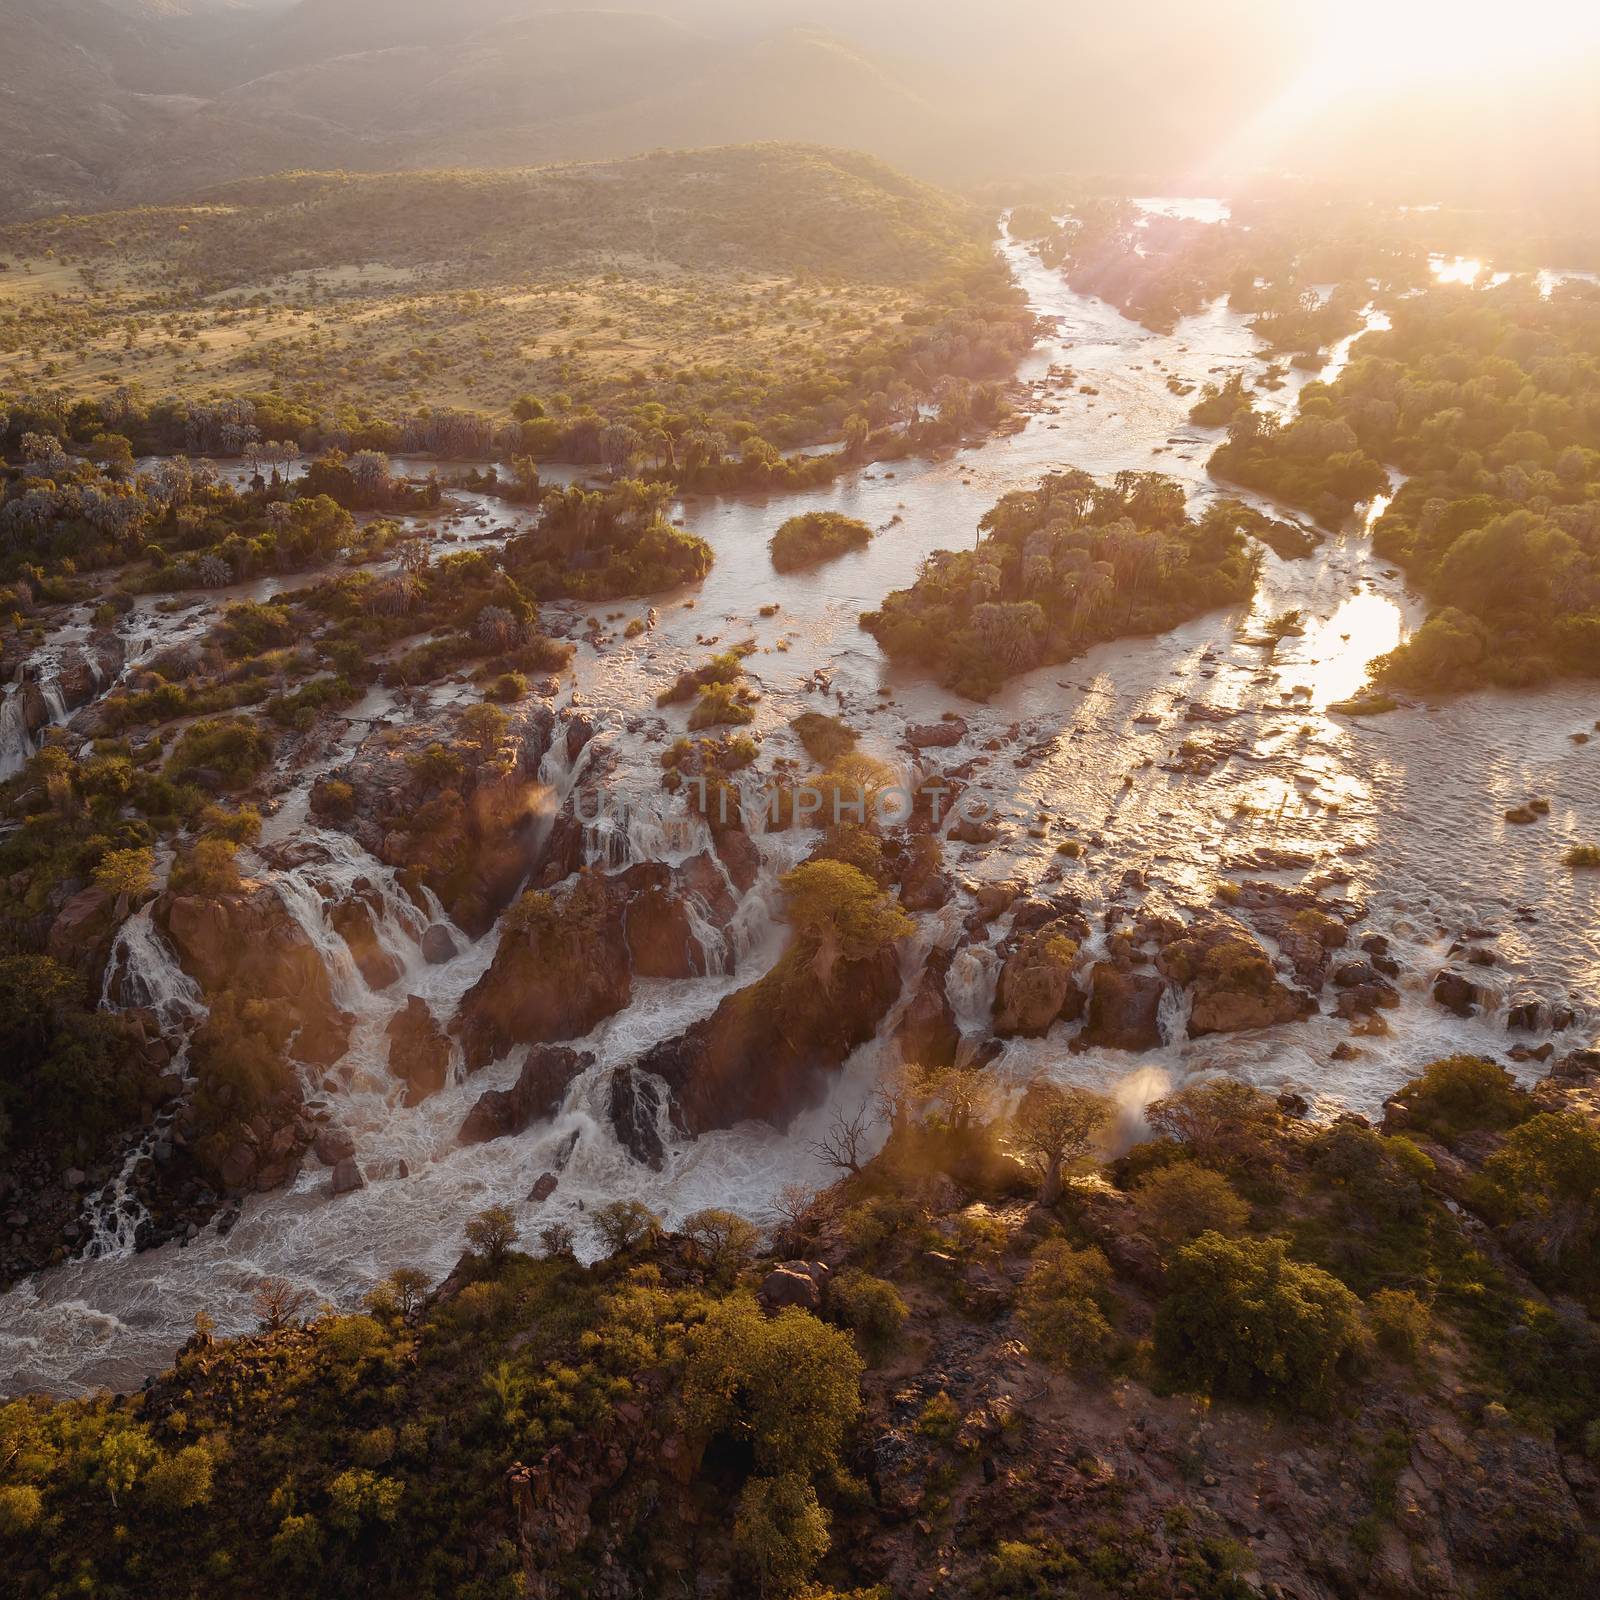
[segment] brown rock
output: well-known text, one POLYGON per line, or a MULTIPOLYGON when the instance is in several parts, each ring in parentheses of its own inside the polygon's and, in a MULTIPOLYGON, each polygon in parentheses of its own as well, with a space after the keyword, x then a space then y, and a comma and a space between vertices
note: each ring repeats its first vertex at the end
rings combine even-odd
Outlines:
POLYGON ((1072 979, 1079 948, 1074 927, 1064 920, 1054 920, 1021 938, 1007 956, 997 986, 994 1016, 994 1030, 999 1037, 1042 1037, 1057 1020, 1076 1020, 1084 1011, 1085 997, 1072 979))
POLYGON ((515 1085, 507 1089, 485 1091, 468 1114, 458 1134, 462 1143, 480 1143, 522 1132, 535 1121, 551 1116, 558 1110, 568 1084, 594 1063, 594 1057, 557 1046, 536 1046, 529 1050, 515 1085))
POLYGON ((394 1015, 386 1029, 389 1071, 406 1082, 405 1104, 414 1106, 444 1086, 447 1079, 450 1056, 449 1041, 425 1001, 411 994, 403 1008, 394 1015))
POLYGON ((1168 985, 1157 973, 1133 971, 1108 962, 1097 962, 1092 970, 1087 1022, 1081 1037, 1086 1044, 1129 1051, 1143 1051, 1159 1047, 1163 1041, 1159 1021, 1160 1003, 1168 985))
POLYGON ((969 726, 961 719, 957 717, 933 723, 907 725, 906 740, 914 749, 947 748, 959 744, 967 735, 969 726))
POLYGON ((83 977, 92 992, 98 992, 117 926, 114 897, 99 888, 89 887, 67 901, 51 924, 47 938, 47 953, 56 961, 83 977))
POLYGON ((465 994, 450 1028, 463 1044, 469 1071, 503 1056, 516 1043, 544 1043, 579 1037, 628 1004, 631 995, 632 963, 624 931, 623 901, 609 893, 602 875, 587 871, 553 892, 526 895, 504 922, 496 955, 487 973, 465 994))

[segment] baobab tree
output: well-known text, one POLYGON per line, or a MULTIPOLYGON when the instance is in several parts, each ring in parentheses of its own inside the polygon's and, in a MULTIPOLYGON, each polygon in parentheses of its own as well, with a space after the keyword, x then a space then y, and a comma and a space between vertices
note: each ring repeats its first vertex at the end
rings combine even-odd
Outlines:
POLYGON ((1099 1131, 1111 1119, 1111 1101, 1093 1091, 1075 1086, 1061 1087, 1041 1079, 1028 1085, 1011 1125, 1011 1141, 1036 1172, 1040 1181, 1039 1200, 1042 1205, 1052 1205, 1061 1197, 1063 1168, 1084 1157, 1099 1131))

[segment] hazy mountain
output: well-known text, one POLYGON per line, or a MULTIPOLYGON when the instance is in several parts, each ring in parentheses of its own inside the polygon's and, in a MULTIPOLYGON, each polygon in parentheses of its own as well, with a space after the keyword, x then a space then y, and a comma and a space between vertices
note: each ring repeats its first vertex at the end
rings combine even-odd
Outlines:
MULTIPOLYGON (((168 198, 210 181, 292 165, 378 169, 456 162, 501 165, 774 137, 862 147, 935 180, 960 183, 1044 174, 1122 175, 1191 189, 1296 169, 1414 198, 1546 195, 1585 208, 1600 201, 1600 135, 1592 58, 1537 72, 1497 62, 1494 76, 1365 95, 1341 81, 1327 97, 1313 92, 1331 18, 1259 0, 1222 0, 1201 9, 1166 0, 1129 0, 1115 8, 1062 0, 594 0, 133 0, 0 0, 0 137, 9 156, 0 172, 0 215, 168 198)), ((1383 64, 1384 39, 1372 39, 1373 62, 1383 64)))

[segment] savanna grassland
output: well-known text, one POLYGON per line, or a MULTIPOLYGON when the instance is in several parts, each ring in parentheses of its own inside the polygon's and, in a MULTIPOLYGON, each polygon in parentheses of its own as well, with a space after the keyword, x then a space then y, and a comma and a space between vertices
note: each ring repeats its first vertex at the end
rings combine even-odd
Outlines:
POLYGON ((851 356, 886 344, 971 294, 960 278, 985 264, 973 251, 987 228, 956 202, 865 157, 796 146, 760 146, 508 172, 441 172, 395 175, 296 174, 223 186, 193 203, 33 222, 0 232, 0 384, 94 396, 125 385, 198 397, 289 394, 314 406, 382 415, 422 405, 472 407, 502 418, 528 392, 557 397, 553 410, 590 405, 611 413, 649 391, 665 402, 738 417, 783 444, 797 441, 838 390, 851 356))

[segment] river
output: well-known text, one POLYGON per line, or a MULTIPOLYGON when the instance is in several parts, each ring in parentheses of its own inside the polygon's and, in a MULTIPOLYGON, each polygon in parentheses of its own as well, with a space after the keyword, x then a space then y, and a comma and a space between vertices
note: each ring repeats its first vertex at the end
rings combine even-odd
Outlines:
MULTIPOLYGON (((1600 875, 1570 873, 1558 863, 1563 844, 1600 835, 1600 738, 1583 748, 1571 736, 1594 726, 1593 686, 1473 695, 1356 724, 1325 709, 1357 688, 1372 657, 1396 644, 1422 615, 1398 574, 1373 557, 1363 522, 1296 562, 1267 555, 1254 607, 1205 615, 1157 639, 1120 642, 1014 680, 987 706, 959 705, 971 733, 950 758, 982 761, 975 790, 1015 824, 998 846, 951 852, 957 877, 1058 882, 1097 909, 1131 868, 1145 874, 1153 900, 1199 905, 1230 875, 1300 880, 1242 861, 1259 846, 1304 854, 1316 875, 1369 908, 1366 928, 1388 935, 1411 977, 1386 1037, 1361 1038, 1355 1060, 1331 1059, 1348 1028, 1329 1015, 1287 1028, 1189 1041, 1175 1017, 1166 1047, 1142 1056, 1065 1049, 1065 1034, 1009 1044, 993 1070, 1015 1084, 1040 1071, 1117 1092, 1135 1128, 1140 1105, 1190 1072, 1224 1068, 1268 1088, 1294 1088, 1322 1110, 1371 1110, 1418 1065, 1453 1050, 1504 1051, 1503 1007, 1460 1021, 1433 1005, 1425 984, 1463 930, 1493 930, 1497 965, 1484 975, 1505 997, 1531 993, 1581 1009, 1569 1043, 1588 1041, 1600 992, 1600 875), (1184 737, 1225 737, 1236 750, 1204 777, 1161 770, 1184 737), (1270 653, 1252 641, 1264 621, 1292 608, 1304 612, 1307 630, 1270 653), (1502 812, 1535 794, 1551 800, 1550 816, 1531 828, 1507 825, 1502 812), (1222 724, 1184 725, 1191 702, 1234 714, 1222 724), (1056 854, 1063 837, 1086 845, 1077 861, 1056 854), (1028 834, 1048 812, 1048 838, 1028 834)), ((134 1385, 165 1364, 202 1308, 228 1333, 251 1327, 249 1291, 262 1274, 282 1275, 343 1307, 401 1263, 443 1276, 459 1254, 464 1221, 488 1203, 509 1203, 527 1228, 560 1218, 592 1249, 585 1221, 597 1203, 633 1195, 673 1219, 715 1203, 761 1219, 784 1184, 827 1181, 805 1139, 868 1092, 883 1059, 876 1042, 855 1053, 828 1102, 783 1134, 753 1126, 674 1145, 661 1174, 630 1161, 603 1117, 601 1073, 700 1016, 774 958, 773 879, 807 842, 801 835, 765 839, 766 867, 735 928, 736 971, 699 980, 637 984, 634 1003, 584 1041, 601 1065, 573 1086, 558 1116, 519 1138, 459 1149, 454 1132, 479 1093, 515 1077, 505 1062, 405 1109, 383 1065, 382 1028, 408 992, 421 994, 445 1017, 493 956, 493 933, 444 967, 424 965, 390 874, 345 838, 306 831, 303 787, 270 820, 267 838, 320 837, 328 859, 284 876, 284 898, 318 936, 324 887, 366 875, 387 889, 390 941, 407 975, 375 997, 329 941, 340 999, 362 1017, 332 1109, 371 1177, 365 1190, 335 1199, 314 1160, 290 1189, 250 1199, 234 1231, 135 1255, 123 1245, 43 1274, 0 1299, 0 1386, 14 1391, 134 1385), (541 1206, 523 1201, 534 1179, 564 1159, 557 1193, 541 1206)), ((929 551, 966 545, 994 499, 1057 468, 1164 470, 1204 497, 1222 492, 1204 473, 1218 432, 1192 426, 1168 376, 1196 384, 1267 365, 1244 321, 1219 303, 1161 336, 1071 289, 1022 247, 1002 243, 1049 332, 1019 370, 1034 399, 1023 430, 941 459, 872 466, 813 493, 687 500, 674 512, 714 546, 716 567, 694 591, 599 608, 546 607, 548 618, 618 613, 603 647, 579 644, 575 691, 617 759, 611 783, 641 801, 658 793, 660 740, 682 729, 683 711, 656 713, 653 697, 674 672, 705 660, 709 638, 758 642, 747 667, 763 693, 754 730, 772 753, 800 753, 786 722, 801 709, 834 710, 863 731, 863 748, 904 769, 904 723, 938 719, 953 697, 884 661, 856 617, 911 580, 929 551), (841 510, 881 530, 868 548, 810 573, 775 575, 766 542, 784 518, 817 507, 841 510), (654 606, 658 625, 632 642, 620 630, 654 606)), ((982 947, 959 956, 948 987, 959 1017, 976 1032, 986 1022, 996 959, 982 947)), ((517 521, 500 502, 464 496, 471 509, 456 531, 494 538, 517 521)), ((908 973, 961 919, 956 907, 924 916, 905 956, 908 973)), ((681 834, 636 825, 620 849, 634 856, 693 847, 681 834)), ((381 690, 356 709, 351 741, 394 707, 381 690)), ((158 949, 140 949, 152 988, 175 992, 158 949)), ((1294 373, 1271 401, 1289 407, 1305 378, 1294 373)), ((558 793, 580 773, 549 772, 558 793)))

